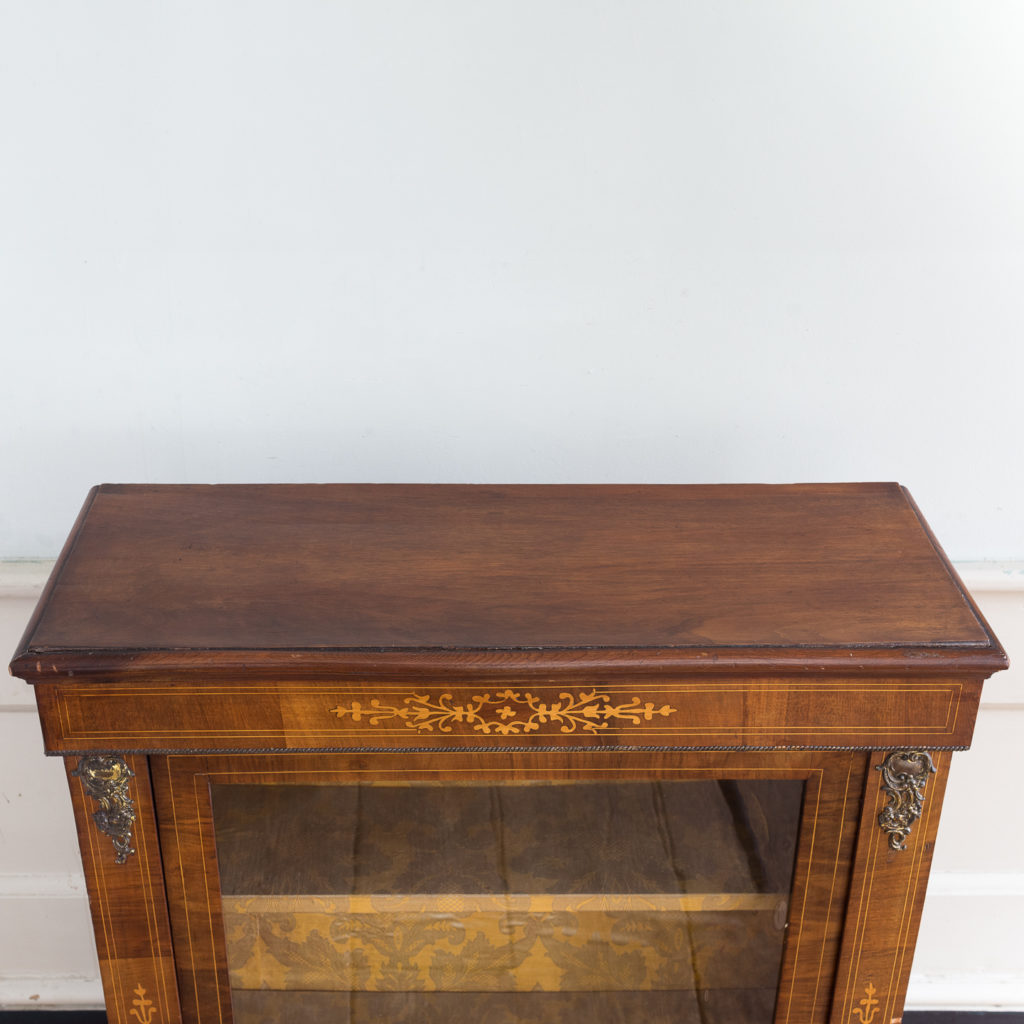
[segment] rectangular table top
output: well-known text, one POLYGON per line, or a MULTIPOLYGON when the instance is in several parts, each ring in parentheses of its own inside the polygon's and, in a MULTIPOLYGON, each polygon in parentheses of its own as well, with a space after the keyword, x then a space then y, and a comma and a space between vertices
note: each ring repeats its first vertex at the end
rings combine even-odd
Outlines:
POLYGON ((239 664, 293 676, 384 658, 428 661, 440 667, 453 658, 546 664, 659 664, 668 669, 761 670, 775 665, 815 671, 854 671, 884 664, 903 672, 961 671, 983 676, 1006 665, 1006 658, 904 489, 895 484, 758 485, 102 485, 91 492, 10 669, 32 683, 79 675, 117 676, 146 659, 170 672, 234 671, 239 664))

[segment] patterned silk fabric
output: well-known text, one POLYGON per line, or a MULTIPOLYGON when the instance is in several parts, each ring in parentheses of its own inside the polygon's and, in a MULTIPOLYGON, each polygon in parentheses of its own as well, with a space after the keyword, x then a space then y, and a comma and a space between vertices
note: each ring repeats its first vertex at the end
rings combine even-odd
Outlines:
POLYGON ((215 786, 214 807, 232 990, 373 993, 657 993, 747 989, 772 991, 777 983, 802 786, 789 781, 677 781, 515 785, 215 786))

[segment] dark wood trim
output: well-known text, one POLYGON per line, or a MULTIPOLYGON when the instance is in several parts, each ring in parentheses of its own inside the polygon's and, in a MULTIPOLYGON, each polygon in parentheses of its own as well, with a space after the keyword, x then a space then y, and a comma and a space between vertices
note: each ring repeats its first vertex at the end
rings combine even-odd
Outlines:
POLYGON ((684 673, 715 678, 758 675, 771 671, 797 676, 843 675, 929 677, 953 670, 982 679, 1009 666, 1006 653, 985 647, 922 645, 904 645, 899 648, 865 647, 797 647, 719 648, 711 659, 706 648, 635 648, 415 650, 298 649, 253 651, 226 649, 107 651, 99 648, 69 653, 38 649, 24 650, 11 661, 11 674, 40 687, 74 678, 104 681, 195 678, 219 681, 239 678, 271 680, 300 673, 309 679, 396 678, 446 679, 477 678, 483 673, 509 677, 595 675, 628 671, 636 677, 662 677, 668 673, 684 673))
POLYGON ((98 485, 90 489, 68 537, 56 561, 32 615, 25 629, 18 647, 19 651, 29 649, 37 627, 59 578, 76 544, 88 513, 100 489, 98 485))

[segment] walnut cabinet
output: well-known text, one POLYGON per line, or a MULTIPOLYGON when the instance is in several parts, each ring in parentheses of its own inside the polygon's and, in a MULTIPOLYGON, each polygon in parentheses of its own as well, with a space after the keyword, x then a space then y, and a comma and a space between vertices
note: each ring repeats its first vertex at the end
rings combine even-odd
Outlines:
POLYGON ((35 687, 48 754, 66 759, 110 1020, 121 1024, 437 1022, 650 1022, 654 1024, 891 1024, 899 1021, 952 752, 969 747, 983 680, 1007 659, 904 489, 892 484, 782 486, 99 486, 89 496, 10 668, 35 687))

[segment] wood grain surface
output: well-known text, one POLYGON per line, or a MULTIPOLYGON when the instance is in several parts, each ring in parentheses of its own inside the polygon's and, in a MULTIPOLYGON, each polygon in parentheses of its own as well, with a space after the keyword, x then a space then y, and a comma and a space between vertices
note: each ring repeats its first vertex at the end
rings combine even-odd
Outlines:
POLYGON ((1004 666, 1005 657, 903 490, 896 484, 605 486, 315 485, 103 486, 94 490, 12 665, 14 673, 37 683, 65 675, 136 673, 154 660, 162 672, 288 671, 305 668, 332 674, 413 654, 444 675, 473 651, 502 665, 502 655, 522 652, 545 668, 633 659, 658 665, 736 668, 770 665, 774 656, 806 669, 878 667, 879 659, 909 672, 959 667, 982 675, 1004 666))
POLYGON ((885 754, 873 754, 867 776, 843 943, 837 975, 831 1024, 864 1024, 870 1020, 899 1024, 910 974, 951 756, 948 752, 934 754, 934 774, 929 774, 924 784, 920 818, 913 823, 902 850, 893 849, 886 834, 879 826, 879 816, 889 801, 879 771, 885 754))
POLYGON ((80 778, 72 774, 80 763, 76 757, 65 760, 93 922, 108 1018, 116 1024, 177 1024, 181 1021, 161 857, 150 782, 148 758, 128 756, 126 762, 133 773, 127 791, 136 815, 131 834, 133 851, 123 863, 117 863, 112 841, 100 831, 92 817, 101 806, 88 794, 80 778))
POLYGON ((688 747, 872 747, 903 744, 962 748, 970 745, 982 685, 979 681, 920 677, 867 678, 861 677, 650 679, 631 674, 623 679, 582 672, 558 681, 484 676, 470 683, 426 683, 413 677, 391 684, 376 679, 254 682, 241 678, 219 683, 212 681, 69 682, 35 687, 48 751, 121 750, 331 750, 357 748, 431 748, 517 746, 581 748, 630 745, 688 747))

